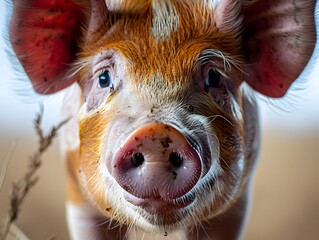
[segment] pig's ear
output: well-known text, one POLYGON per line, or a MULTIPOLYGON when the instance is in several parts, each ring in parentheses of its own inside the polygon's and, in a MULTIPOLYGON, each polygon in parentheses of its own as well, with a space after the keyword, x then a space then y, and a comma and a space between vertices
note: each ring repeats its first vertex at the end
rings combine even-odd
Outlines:
POLYGON ((285 0, 272 1, 266 0, 245 0, 241 1, 229 0, 222 0, 218 5, 216 9, 217 12, 216 23, 219 28, 228 28, 228 30, 233 26, 233 31, 239 28, 240 24, 243 24, 242 41, 242 51, 246 58, 248 65, 247 74, 244 79, 257 91, 269 97, 280 97, 284 95, 292 83, 301 73, 308 61, 314 49, 316 38, 316 33, 314 20, 314 16, 316 0, 297 0, 299 1, 285 0), (244 22, 240 23, 241 19, 244 22))
POLYGON ((35 90, 39 93, 44 94, 48 94, 56 92, 70 85, 75 81, 74 77, 68 76, 72 63, 75 59, 78 48, 78 43, 82 36, 81 30, 85 20, 84 6, 75 1, 55 0, 57 1, 45 0, 15 0, 13 3, 13 14, 10 26, 10 37, 13 48, 24 69, 31 81, 35 90))
POLYGON ((281 97, 285 94, 292 83, 301 73, 309 60, 314 48, 316 39, 316 32, 314 20, 314 15, 316 0, 300 0, 296 1, 286 0, 271 1, 265 0, 259 0, 251 5, 243 8, 244 24, 244 28, 243 51, 247 58, 249 66, 248 75, 245 80, 257 91, 269 97, 281 97))

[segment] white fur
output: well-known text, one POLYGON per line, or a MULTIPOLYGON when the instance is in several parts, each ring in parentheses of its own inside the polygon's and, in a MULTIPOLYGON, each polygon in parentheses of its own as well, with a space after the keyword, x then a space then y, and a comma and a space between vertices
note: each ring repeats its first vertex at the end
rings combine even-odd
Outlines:
POLYGON ((164 232, 160 234, 149 233, 139 229, 138 229, 135 231, 130 233, 130 235, 129 240, 140 240, 138 239, 147 240, 186 240, 186 237, 185 232, 179 231, 171 233, 166 235, 166 233, 164 232))
MULTIPOLYGON (((99 214, 95 209, 88 205, 77 205, 68 203, 66 207, 67 211, 66 213, 70 236, 71 239, 78 240, 103 240, 108 239, 105 227, 102 223, 103 223, 102 217, 99 214)), ((128 234, 128 240, 137 240, 141 239, 146 240, 185 240, 186 236, 184 232, 180 231, 169 233, 162 232, 164 233, 157 234, 146 232, 137 228, 133 228, 128 234)))
POLYGON ((168 1, 163 1, 155 0, 157 1, 153 1, 153 16, 152 23, 151 32, 156 39, 160 40, 169 38, 173 33, 177 31, 179 18, 174 5, 168 1))
POLYGON ((76 149, 80 146, 79 127, 78 119, 79 109, 81 108, 82 98, 82 93, 79 85, 75 83, 67 90, 63 98, 62 119, 69 119, 69 121, 64 125, 63 129, 63 133, 61 136, 61 144, 60 148, 62 153, 66 153, 67 151, 71 151, 76 149))
POLYGON ((71 239, 78 240, 102 240, 103 230, 99 228, 99 224, 94 220, 98 214, 91 206, 87 205, 83 206, 84 205, 75 205, 68 202, 66 209, 67 219, 70 236, 71 239))

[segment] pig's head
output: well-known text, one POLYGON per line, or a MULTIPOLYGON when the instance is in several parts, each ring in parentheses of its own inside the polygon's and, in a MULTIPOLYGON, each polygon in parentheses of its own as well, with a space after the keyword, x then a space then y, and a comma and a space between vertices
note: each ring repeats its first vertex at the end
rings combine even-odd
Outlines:
POLYGON ((84 101, 79 115, 80 141, 77 175, 88 200, 103 214, 125 224, 136 224, 148 229, 182 227, 214 217, 229 208, 245 190, 256 153, 257 143, 257 120, 254 102, 243 90, 243 82, 248 83, 254 90, 271 97, 281 97, 305 66, 313 50, 315 33, 313 19, 314 1, 292 1, 284 0, 273 3, 266 1, 236 1, 232 0, 216 1, 102 1, 94 0, 90 2, 59 0, 54 1, 16 0, 10 34, 13 47, 36 91, 45 94, 56 92, 77 81, 81 87, 84 101))

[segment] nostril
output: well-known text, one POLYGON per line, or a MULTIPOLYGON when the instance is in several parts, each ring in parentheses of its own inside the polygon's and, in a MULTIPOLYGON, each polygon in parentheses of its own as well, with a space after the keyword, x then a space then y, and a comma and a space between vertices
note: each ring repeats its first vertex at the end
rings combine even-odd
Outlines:
POLYGON ((178 153, 176 152, 172 152, 171 154, 170 152, 169 160, 171 164, 175 167, 180 167, 182 164, 184 160, 182 156, 178 153))
POLYGON ((143 154, 139 152, 138 153, 134 153, 132 156, 132 162, 135 167, 137 167, 141 165, 142 165, 145 160, 143 154))

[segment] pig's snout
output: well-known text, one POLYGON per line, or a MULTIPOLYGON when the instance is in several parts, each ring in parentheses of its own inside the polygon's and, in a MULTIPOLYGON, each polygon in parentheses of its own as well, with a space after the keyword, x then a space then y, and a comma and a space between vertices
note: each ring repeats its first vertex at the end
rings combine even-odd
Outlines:
POLYGON ((200 178, 202 166, 200 157, 196 150, 191 146, 183 134, 174 128, 168 125, 156 123, 150 123, 134 131, 125 141, 115 155, 112 166, 112 172, 114 177, 121 187, 136 197, 144 199, 171 200, 179 198, 189 192, 195 185, 200 178))

